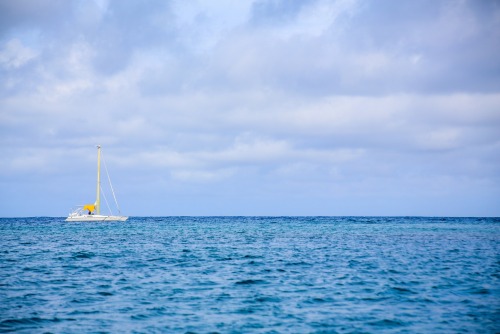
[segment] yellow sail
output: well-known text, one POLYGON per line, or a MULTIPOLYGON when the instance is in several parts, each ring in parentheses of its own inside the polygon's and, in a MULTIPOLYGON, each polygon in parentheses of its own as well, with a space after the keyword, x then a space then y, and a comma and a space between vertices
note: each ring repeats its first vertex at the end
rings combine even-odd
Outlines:
POLYGON ((84 204, 83 210, 86 211, 86 210, 92 213, 95 211, 95 205, 93 204, 86 204, 85 206, 84 204))

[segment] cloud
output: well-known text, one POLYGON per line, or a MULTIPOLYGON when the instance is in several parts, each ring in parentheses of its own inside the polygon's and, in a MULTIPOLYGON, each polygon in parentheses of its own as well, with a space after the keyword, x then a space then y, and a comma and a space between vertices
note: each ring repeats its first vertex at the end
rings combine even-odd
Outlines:
POLYGON ((5 48, 0 53, 0 66, 7 69, 16 69, 24 65, 31 60, 36 57, 36 53, 31 49, 25 46, 17 39, 13 39, 6 43, 5 48))
POLYGON ((29 190, 34 182, 65 208, 73 205, 64 184, 82 190, 94 181, 95 144, 101 144, 118 190, 121 184, 125 204, 133 204, 134 214, 436 214, 499 215, 495 205, 489 204, 500 194, 499 75, 500 8, 495 2, 451 1, 398 2, 336 1, 149 1, 96 1, 74 2, 46 0, 31 8, 27 2, 1 2, 0 14, 0 120, 2 200, 7 204, 0 208, 0 215, 28 215, 12 193, 23 192, 35 215, 48 206, 56 216, 59 206, 39 202, 40 195, 29 190), (166 197, 176 204, 169 207, 162 206, 166 197), (433 205, 442 200, 442 209, 433 205))

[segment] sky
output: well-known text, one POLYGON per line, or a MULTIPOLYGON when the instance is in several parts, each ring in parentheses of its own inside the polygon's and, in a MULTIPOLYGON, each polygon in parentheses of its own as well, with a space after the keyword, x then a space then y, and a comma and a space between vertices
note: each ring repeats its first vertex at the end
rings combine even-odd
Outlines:
POLYGON ((122 213, 133 216, 210 215, 455 216, 500 216, 500 2, 492 0, 423 0, 419 1, 357 0, 127 0, 0 0, 0 216, 66 216, 73 206, 95 202, 97 145, 102 145, 104 158, 122 213))

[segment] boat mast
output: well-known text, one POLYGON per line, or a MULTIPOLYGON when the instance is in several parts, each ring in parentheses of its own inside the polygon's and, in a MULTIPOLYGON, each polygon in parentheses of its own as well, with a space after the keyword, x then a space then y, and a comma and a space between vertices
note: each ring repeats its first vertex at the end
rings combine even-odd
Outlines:
POLYGON ((97 145, 98 152, 97 163, 97 187, 96 206, 96 214, 99 215, 100 215, 100 160, 101 146, 99 145, 97 145))

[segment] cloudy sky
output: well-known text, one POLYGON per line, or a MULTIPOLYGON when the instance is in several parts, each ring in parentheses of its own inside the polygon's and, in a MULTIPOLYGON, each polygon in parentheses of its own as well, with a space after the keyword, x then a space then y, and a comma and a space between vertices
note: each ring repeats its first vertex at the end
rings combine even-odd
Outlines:
POLYGON ((500 2, 492 0, 420 1, 328 0, 149 0, 0 0, 0 216, 65 216, 73 206, 95 201, 96 143, 100 145, 123 213, 131 215, 385 215, 500 216, 500 2))

